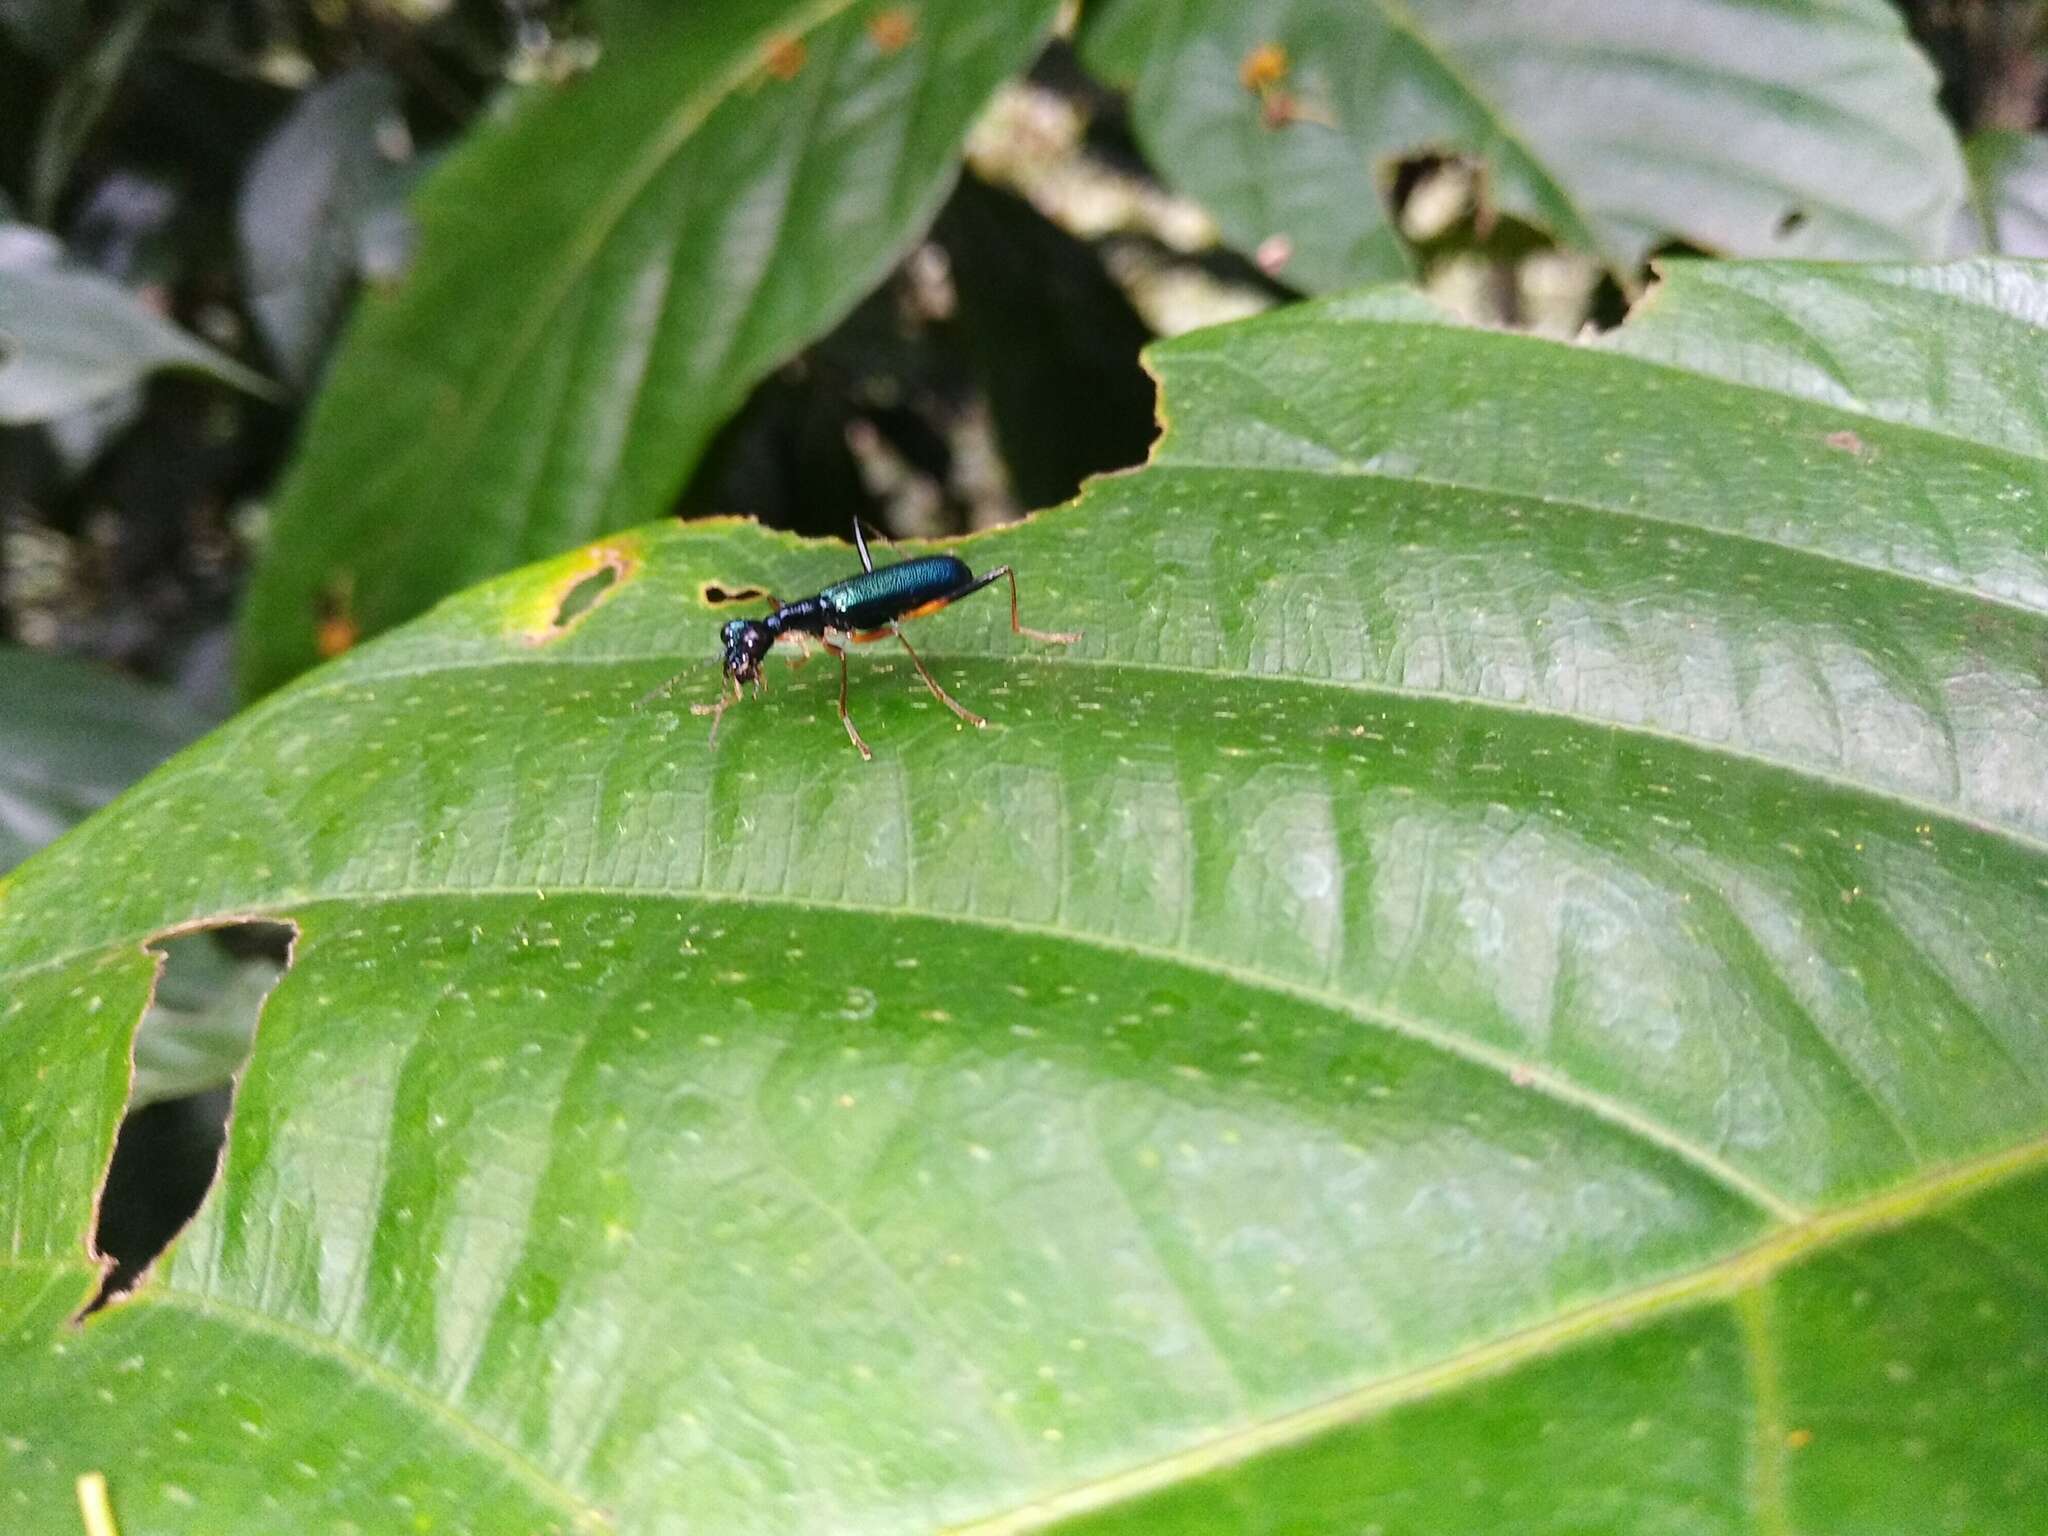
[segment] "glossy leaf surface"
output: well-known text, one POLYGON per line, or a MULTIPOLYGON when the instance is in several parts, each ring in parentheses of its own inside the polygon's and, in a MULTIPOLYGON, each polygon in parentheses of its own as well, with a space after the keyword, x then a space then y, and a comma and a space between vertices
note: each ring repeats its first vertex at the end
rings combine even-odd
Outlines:
POLYGON ((1670 239, 1737 255, 1882 259, 1940 255, 1964 187, 1957 145, 1934 100, 1935 77, 1887 0, 1800 0, 1760 7, 1746 0, 1489 0, 1405 0, 1196 0, 1166 7, 1143 0, 1103 0, 1086 8, 1086 59, 1100 74, 1132 90, 1135 125, 1149 157, 1168 180, 1209 206, 1229 240, 1248 251, 1260 247, 1287 282, 1313 291, 1406 274, 1407 257, 1386 213, 1395 164, 1404 156, 1461 152, 1483 163, 1489 203, 1597 256, 1628 282, 1648 252, 1670 239))
POLYGON ((2048 410, 2039 391, 2048 290, 2032 267, 1681 267, 1629 327, 1595 347, 1455 328, 1407 292, 1372 292, 1183 338, 1155 352, 1171 428, 1152 465, 959 553, 1021 572, 1025 621, 1087 630, 1071 651, 1017 641, 996 593, 919 622, 922 654, 992 729, 961 731, 886 650, 856 655, 852 706, 878 754, 863 765, 838 733, 829 660, 730 712, 715 751, 684 703, 714 695, 712 585, 799 594, 847 571, 850 553, 725 523, 630 533, 475 590, 258 706, 0 886, 0 1195, 0 1442, 17 1523, 54 1526, 80 1470, 106 1470, 127 1531, 260 1532, 305 1519, 439 1530, 1268 1532, 2034 1533, 2048 1493, 2048 779, 2048 410), (135 1297, 68 1331, 93 1279, 84 1241, 160 933, 245 916, 296 923, 295 962, 265 1008, 219 1187, 135 1297), (613 580, 564 627, 563 602, 604 570, 613 580))
POLYGON ((711 435, 762 375, 828 326, 873 285, 938 207, 971 117, 998 83, 1028 64, 1052 18, 1053 0, 995 7, 968 0, 886 6, 876 0, 724 0, 674 9, 669 25, 637 33, 589 74, 487 126, 437 170, 415 198, 419 246, 402 287, 365 296, 321 394, 278 509, 278 536, 253 585, 241 646, 245 683, 261 692, 313 663, 321 619, 340 609, 365 633, 380 630, 479 578, 665 512, 711 435))

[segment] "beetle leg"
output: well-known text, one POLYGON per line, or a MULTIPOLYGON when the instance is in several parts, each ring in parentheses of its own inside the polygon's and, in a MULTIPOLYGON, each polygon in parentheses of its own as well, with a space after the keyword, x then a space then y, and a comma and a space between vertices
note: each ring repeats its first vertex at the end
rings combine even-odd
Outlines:
POLYGON ((726 678, 721 680, 720 694, 716 702, 710 704, 694 703, 690 706, 693 714, 701 716, 708 714, 713 718, 708 741, 714 747, 720 721, 725 710, 742 697, 742 692, 736 680, 726 678), (729 680, 732 684, 732 692, 728 695, 724 685, 729 680))
POLYGON ((946 599, 949 604, 993 584, 998 579, 1007 578, 1010 586, 1011 606, 1011 620, 1013 632, 1025 637, 1051 644, 1071 644, 1083 638, 1080 632, 1051 632, 1034 629, 1021 624, 1017 581, 1013 568, 1006 564, 994 568, 946 599))
POLYGON ((1052 632, 1036 630, 1022 625, 1019 616, 1019 604, 1017 580, 1013 569, 1006 564, 989 573, 990 581, 998 573, 1008 578, 1011 598, 1011 620, 1014 633, 1046 643, 1059 644, 1073 644, 1082 638, 1081 632, 1052 632))
POLYGON ((838 703, 838 713, 849 739, 864 760, 872 760, 871 751, 852 722, 847 706, 848 685, 846 650, 828 640, 820 640, 827 651, 836 656, 840 663, 841 675, 838 703))
POLYGON ((960 719, 978 728, 987 726, 987 721, 958 703, 937 683, 899 627, 892 626, 896 637, 910 656, 920 676, 930 691, 960 719))

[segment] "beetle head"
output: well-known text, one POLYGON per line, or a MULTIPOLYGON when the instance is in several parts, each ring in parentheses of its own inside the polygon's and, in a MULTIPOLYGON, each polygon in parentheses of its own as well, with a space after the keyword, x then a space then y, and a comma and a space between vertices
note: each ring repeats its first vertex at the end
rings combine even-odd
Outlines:
POLYGON ((761 663, 775 642, 775 636, 762 621, 752 619, 733 619, 724 624, 721 633, 724 650, 723 667, 726 675, 740 685, 759 680, 761 663))

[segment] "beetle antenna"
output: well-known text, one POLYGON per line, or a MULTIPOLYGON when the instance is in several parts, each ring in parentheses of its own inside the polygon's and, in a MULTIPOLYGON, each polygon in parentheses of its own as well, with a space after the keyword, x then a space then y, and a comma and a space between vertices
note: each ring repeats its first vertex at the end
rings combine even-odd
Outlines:
POLYGON ((640 698, 632 707, 636 711, 642 710, 659 698, 667 696, 688 672, 679 672, 672 675, 640 698))
POLYGON ((871 533, 887 546, 892 555, 901 553, 898 546, 880 527, 867 523, 855 513, 853 520, 856 545, 860 553, 865 571, 872 572, 873 565, 864 534, 871 533))

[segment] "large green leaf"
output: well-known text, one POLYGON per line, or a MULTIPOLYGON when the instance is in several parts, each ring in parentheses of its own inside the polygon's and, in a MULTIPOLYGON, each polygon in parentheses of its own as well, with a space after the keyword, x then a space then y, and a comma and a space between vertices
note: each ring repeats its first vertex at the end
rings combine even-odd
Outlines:
POLYGON ((472 591, 253 709, 0 886, 0 1381, 1 1492, 25 1529, 60 1528, 78 1472, 105 1470, 127 1532, 332 1529, 909 1532, 1027 1530, 1738 1533, 2038 1532, 2048 1501, 2048 523, 2047 278, 2017 263, 1942 268, 1683 267, 1619 335, 1589 347, 1452 327, 1409 293, 1373 292, 1184 338, 1155 352, 1172 426, 1152 465, 961 552, 1020 570, 1026 621, 1086 628, 1068 652, 1017 641, 995 596, 922 622, 923 653, 993 728, 963 731, 886 652, 856 657, 853 702, 877 759, 864 765, 838 733, 829 661, 729 713, 715 750, 683 702, 714 695, 712 584, 796 593, 844 571, 848 553, 726 522, 629 534, 472 591), (218 1187, 136 1295, 69 1329, 94 1280, 85 1241, 159 933, 244 916, 296 923, 296 960, 266 1007, 218 1187), (635 707, 678 664, 679 696, 635 707))
POLYGON ((665 512, 713 433, 761 376, 850 308, 928 221, 947 189, 969 121, 996 84, 1028 63, 1052 18, 1054 0, 991 7, 978 0, 927 0, 910 7, 869 0, 714 0, 678 8, 667 27, 639 31, 584 78, 484 129, 429 179, 416 200, 419 252, 402 288, 364 296, 324 389, 277 511, 276 536, 254 582, 241 639, 244 682, 260 692, 314 662, 320 626, 340 608, 363 631, 382 629, 481 577, 665 512))
POLYGON ((1228 239, 1247 250, 1263 245, 1287 281, 1314 290, 1405 274, 1408 259, 1385 208, 1395 162, 1405 155, 1462 151, 1485 164, 1489 202, 1597 256, 1629 282, 1647 251, 1670 239, 1742 255, 1895 258, 1941 254, 1964 187, 1958 148, 1934 101, 1936 78, 1887 0, 1488 0, 1185 0, 1100 0, 1087 6, 1086 59, 1132 92, 1136 130, 1161 173, 1210 207, 1228 239))

